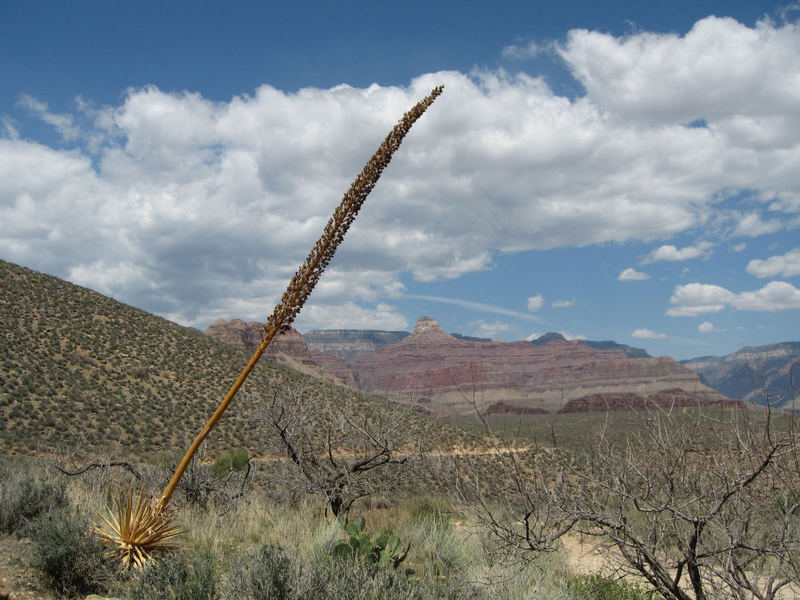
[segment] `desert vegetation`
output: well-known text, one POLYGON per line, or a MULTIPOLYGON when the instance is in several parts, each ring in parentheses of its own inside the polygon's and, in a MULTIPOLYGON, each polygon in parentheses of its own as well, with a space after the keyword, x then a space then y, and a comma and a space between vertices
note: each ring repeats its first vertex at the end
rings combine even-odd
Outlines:
MULTIPOLYGON (((137 465, 141 480, 121 468, 111 478, 104 469, 91 469, 78 476, 65 475, 45 460, 3 458, 0 477, 6 500, 13 499, 16 527, 1 534, 0 545, 21 549, 20 559, 33 568, 41 585, 37 593, 46 597, 83 597, 90 593, 136 599, 179 598, 510 598, 542 597, 579 600, 603 598, 636 599, 647 597, 640 586, 597 575, 583 575, 572 570, 564 554, 557 552, 542 558, 536 566, 521 572, 485 553, 485 537, 462 507, 445 494, 403 494, 357 502, 352 510, 360 515, 346 523, 326 513, 326 500, 316 496, 295 497, 288 487, 280 497, 258 491, 270 481, 268 472, 253 478, 246 495, 232 509, 221 496, 202 506, 179 488, 173 504, 184 529, 178 538, 179 548, 142 569, 126 571, 108 557, 98 539, 89 533, 89 520, 104 509, 107 488, 136 482, 153 491, 158 489, 164 473, 154 466, 137 465), (18 507, 33 505, 27 500, 47 497, 23 515, 18 507)), ((205 467, 213 475, 213 464, 205 467)))
POLYGON ((355 181, 264 327, 263 341, 251 358, 202 336, 85 290, 6 263, 0 263, 4 333, 0 377, 0 548, 22 558, 10 566, 33 570, 45 594, 76 598, 95 592, 128 598, 545 598, 581 600, 626 599, 788 598, 800 592, 800 439, 793 415, 752 412, 742 406, 653 405, 637 412, 602 415, 522 415, 489 420, 478 415, 472 430, 275 365, 253 368, 274 336, 292 323, 402 138, 442 90, 437 88, 400 121, 355 181), (569 558, 576 544, 598 554, 590 568, 569 558), (251 385, 234 414, 224 413, 248 376, 251 385), (246 364, 231 388, 224 383, 246 364))
MULTIPOLYGON (((6 457, 0 470, 0 561, 5 548, 41 587, 40 593, 79 597, 92 590, 118 597, 314 597, 314 586, 328 581, 330 597, 621 598, 676 597, 658 589, 678 579, 677 589, 687 597, 792 598, 797 589, 798 435, 791 414, 713 407, 609 414, 501 415, 444 422, 268 362, 254 372, 246 395, 201 447, 178 486, 171 504, 183 532, 173 540, 177 549, 155 570, 127 575, 111 564, 90 529, 116 490, 134 488, 154 495, 174 471, 190 433, 174 425, 213 405, 210 397, 180 400, 170 386, 184 387, 172 374, 183 370, 167 363, 185 353, 194 365, 209 365, 192 384, 217 390, 218 362, 230 367, 247 359, 243 353, 75 286, 4 263, 3 279, 22 298, 40 298, 24 307, 33 331, 13 326, 3 333, 15 345, 14 364, 30 366, 3 371, 2 411, 23 410, 24 419, 5 418, 0 436, 7 451, 39 457, 6 457), (348 525, 366 519, 359 536, 372 543, 396 535, 398 557, 411 544, 399 567, 373 565, 374 548, 343 561, 331 549, 350 540, 345 523, 335 517, 326 492, 337 479, 345 484, 348 525), (96 364, 77 361, 85 352, 67 353, 66 348, 102 347, 110 335, 106 322, 125 337, 96 364), (88 385, 85 403, 72 404, 66 374, 80 364, 88 385), (47 312, 57 315, 63 354, 51 354, 44 330, 47 312), (34 364, 41 383, 28 394, 12 395, 34 364), (670 579, 654 584, 646 576, 648 552, 670 579), (147 371, 128 374, 127 357, 147 355, 147 371), (276 571, 282 575, 270 585, 284 592, 247 591, 276 571), (392 459, 371 470, 357 470, 358 461, 387 457, 392 459), (73 553, 45 552, 64 546, 82 549, 77 565, 73 553), (143 443, 150 431, 164 440, 152 449, 143 443), (702 597, 689 576, 690 567, 700 574, 702 597), (153 395, 136 395, 144 382, 154 390, 153 395), (87 312, 70 311, 82 297, 87 312), (287 440, 300 460, 292 459, 287 440), (690 544, 697 525, 697 545, 690 544), (584 557, 575 561, 576 546, 584 557)), ((22 309, 10 302, 1 305, 5 315, 22 309)))
POLYGON ((798 434, 793 415, 752 412, 745 409, 699 407, 691 410, 654 407, 648 411, 619 415, 615 425, 607 414, 596 418, 593 430, 584 431, 580 438, 563 437, 552 428, 545 444, 532 446, 531 453, 498 453, 504 464, 503 486, 490 500, 482 484, 484 470, 463 459, 462 498, 481 505, 475 516, 484 523, 498 553, 526 562, 554 549, 566 535, 592 539, 605 558, 606 567, 616 575, 643 582, 662 597, 679 600, 714 598, 763 598, 794 597, 798 592, 797 556, 800 551, 800 473, 798 469, 798 434))

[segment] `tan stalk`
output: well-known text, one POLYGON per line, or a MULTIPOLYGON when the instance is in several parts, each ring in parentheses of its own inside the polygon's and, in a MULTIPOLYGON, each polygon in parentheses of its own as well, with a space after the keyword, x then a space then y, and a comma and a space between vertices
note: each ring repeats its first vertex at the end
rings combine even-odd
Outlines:
POLYGON ((109 509, 110 519, 103 517, 106 526, 96 528, 108 545, 115 547, 125 566, 142 566, 153 554, 169 547, 164 542, 178 533, 170 524, 166 510, 177 485, 198 449, 221 417, 266 349, 278 333, 289 328, 327 266, 367 197, 414 123, 443 91, 443 86, 439 86, 407 112, 387 136, 345 194, 307 258, 294 275, 280 301, 265 324, 261 343, 212 416, 191 444, 159 500, 153 504, 140 496, 134 511, 132 495, 118 497, 116 517, 109 509))

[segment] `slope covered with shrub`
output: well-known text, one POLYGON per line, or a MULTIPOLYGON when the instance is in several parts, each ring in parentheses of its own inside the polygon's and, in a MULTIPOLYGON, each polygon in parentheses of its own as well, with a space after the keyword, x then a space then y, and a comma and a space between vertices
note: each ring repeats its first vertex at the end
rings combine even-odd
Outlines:
MULTIPOLYGON (((183 327, 71 283, 0 260, 0 322, 4 323, 0 341, 0 448, 25 452, 82 451, 105 453, 153 462, 160 453, 182 451, 208 418, 249 357, 249 353, 224 345, 194 330, 183 327)), ((264 360, 242 390, 250 399, 250 408, 279 390, 291 388, 336 405, 347 402, 366 416, 385 412, 385 402, 307 376, 264 360)), ((242 447, 259 454, 286 450, 271 445, 272 433, 254 424, 245 399, 238 400, 208 440, 208 450, 213 456, 242 447)), ((408 437, 424 440, 430 447, 462 445, 474 437, 422 415, 410 414, 405 417, 413 423, 408 437)), ((332 417, 329 410, 307 415, 308 424, 322 433, 332 417)))

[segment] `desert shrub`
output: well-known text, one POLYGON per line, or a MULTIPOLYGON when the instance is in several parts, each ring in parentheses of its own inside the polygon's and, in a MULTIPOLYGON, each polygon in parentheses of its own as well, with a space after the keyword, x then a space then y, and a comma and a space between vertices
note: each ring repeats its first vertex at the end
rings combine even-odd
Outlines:
POLYGON ((223 588, 223 597, 238 600, 368 600, 435 600, 442 599, 463 600, 482 597, 477 587, 460 581, 449 581, 442 578, 423 578, 400 569, 383 567, 365 558, 354 556, 345 560, 332 554, 332 543, 320 545, 308 554, 287 550, 275 545, 266 545, 243 554, 230 569, 223 588))
POLYGON ((7 533, 15 532, 38 515, 67 505, 67 497, 64 487, 49 481, 41 476, 35 476, 25 467, 14 469, 5 465, 0 465, 0 531, 7 533))
POLYGON ((90 534, 90 525, 85 518, 70 507, 64 506, 40 515, 32 521, 26 532, 31 541, 32 553, 32 565, 42 573, 47 584, 60 596, 72 597, 105 590, 112 567, 105 554, 102 544, 94 535, 90 534))
POLYGON ((237 471, 242 469, 248 464, 249 458, 249 454, 245 448, 238 448, 238 449, 227 452, 217 457, 212 468, 217 475, 221 476, 232 470, 237 471))
POLYGON ((218 597, 216 575, 213 554, 207 553, 192 557, 191 566, 184 555, 179 553, 171 553, 152 562, 138 572, 126 590, 128 599, 136 600, 214 600, 218 597))
POLYGON ((303 592, 300 597, 310 600, 337 600, 368 599, 372 600, 419 599, 442 597, 447 596, 434 596, 427 594, 418 581, 412 581, 404 571, 400 570, 376 568, 374 564, 359 559, 343 561, 330 556, 319 553, 311 560, 305 564, 301 572, 297 588, 303 592))
POLYGON ((449 527, 451 508, 443 498, 428 494, 424 495, 417 495, 410 498, 406 503, 407 508, 413 518, 422 521, 434 521, 439 526, 449 527))
POLYGON ((280 600, 292 598, 293 586, 293 571, 291 561, 281 547, 273 545, 265 545, 260 548, 249 552, 230 570, 225 587, 226 597, 247 600, 280 600))
POLYGON ((652 600, 655 592, 648 592, 638 585, 621 580, 605 577, 599 574, 590 574, 576 577, 568 581, 568 588, 577 600, 652 600))

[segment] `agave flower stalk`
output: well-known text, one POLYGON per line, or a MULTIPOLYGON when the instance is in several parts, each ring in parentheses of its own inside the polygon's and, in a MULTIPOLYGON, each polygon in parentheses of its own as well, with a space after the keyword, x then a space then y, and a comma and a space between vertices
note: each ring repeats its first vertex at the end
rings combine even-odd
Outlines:
POLYGON ((110 519, 104 518, 107 526, 99 528, 101 537, 110 545, 115 546, 126 566, 141 566, 153 553, 164 549, 166 540, 176 535, 176 529, 171 525, 166 509, 181 478, 199 448, 225 411, 264 352, 277 334, 289 328, 326 268, 366 199, 412 126, 443 91, 443 86, 439 86, 407 112, 387 136, 352 184, 326 225, 321 236, 291 280, 280 301, 264 325, 261 343, 216 410, 190 446, 158 501, 149 504, 140 497, 134 510, 131 495, 118 499, 116 516, 109 509, 110 519))

